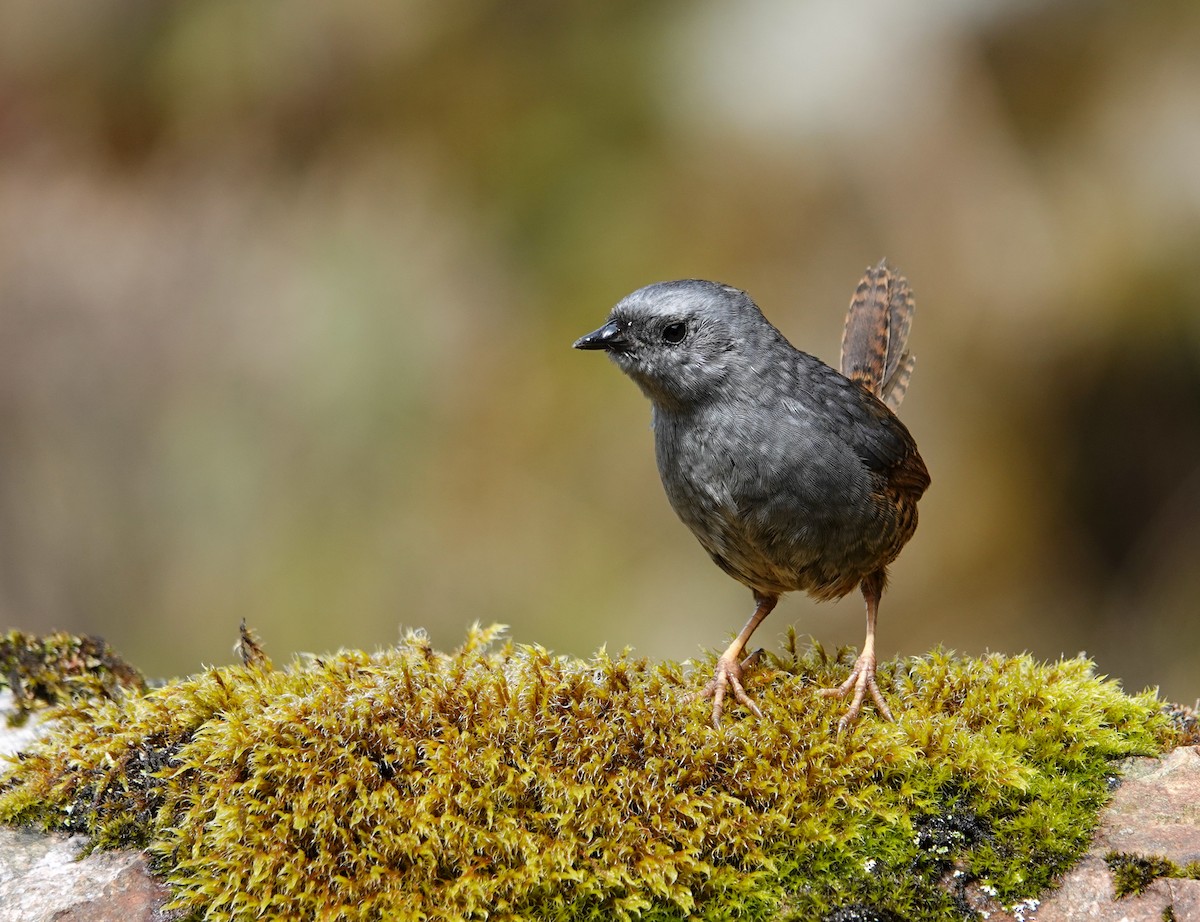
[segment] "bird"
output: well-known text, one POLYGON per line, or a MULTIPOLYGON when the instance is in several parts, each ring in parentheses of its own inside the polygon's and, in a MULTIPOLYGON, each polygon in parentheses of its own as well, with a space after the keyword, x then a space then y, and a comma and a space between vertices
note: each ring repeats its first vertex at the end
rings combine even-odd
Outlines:
POLYGON ((850 701, 837 725, 840 733, 858 719, 868 694, 882 719, 894 719, 877 683, 876 622, 889 568, 918 527, 917 505, 931 480, 911 432, 894 414, 908 388, 915 361, 907 346, 915 304, 909 282, 884 260, 868 269, 854 292, 845 320, 839 371, 791 344, 743 289, 699 278, 660 282, 633 291, 613 307, 604 325, 574 342, 575 349, 604 351, 650 400, 657 467, 670 505, 720 569, 751 590, 756 607, 744 627, 719 657, 711 680, 694 697, 712 700, 711 723, 718 728, 729 696, 761 720, 762 712, 743 686, 745 648, 752 634, 788 591, 803 591, 819 601, 838 599, 859 588, 866 608, 866 639, 846 681, 818 694, 850 701))

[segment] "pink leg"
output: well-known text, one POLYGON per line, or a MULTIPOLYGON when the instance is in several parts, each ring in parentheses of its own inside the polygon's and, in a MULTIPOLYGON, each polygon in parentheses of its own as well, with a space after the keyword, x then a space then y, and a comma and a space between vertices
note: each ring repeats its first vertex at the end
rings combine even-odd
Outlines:
POLYGON ((713 699, 712 724, 719 729, 726 694, 731 689, 734 698, 749 709, 757 717, 762 717, 761 711, 745 691, 741 682, 742 666, 741 657, 749 638, 757 627, 770 613, 779 601, 777 596, 756 596, 756 610, 738 635, 719 658, 712 679, 695 697, 713 699))
POLYGON ((838 723, 838 733, 842 732, 859 717, 868 690, 879 713, 888 721, 893 720, 893 716, 876 683, 875 637, 877 616, 885 575, 884 570, 879 570, 864 579, 861 586, 866 605, 867 630, 863 648, 847 680, 836 688, 821 689, 818 693, 823 696, 843 698, 853 692, 850 705, 838 723))

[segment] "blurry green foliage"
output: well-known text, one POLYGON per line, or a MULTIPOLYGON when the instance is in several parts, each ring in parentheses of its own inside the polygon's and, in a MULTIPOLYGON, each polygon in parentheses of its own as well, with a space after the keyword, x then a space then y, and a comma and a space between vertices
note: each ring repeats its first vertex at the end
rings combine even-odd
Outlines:
MULTIPOLYGON (((390 642, 400 623, 421 623, 446 644, 474 618, 516 623, 519 634, 580 654, 607 640, 656 656, 686 657, 744 616, 667 507, 653 473, 644 406, 628 383, 568 350, 624 293, 654 280, 698 275, 746 287, 797 346, 831 360, 852 283, 883 255, 901 265, 917 290, 916 375, 904 412, 938 485, 923 503, 921 530, 897 566, 880 640, 886 649, 1030 650, 1043 659, 1086 649, 1105 671, 1192 701, 1200 647, 1177 642, 1193 628, 1200 524, 1200 181, 1195 87, 1200 84, 1200 5, 1031 2, 916 5, 638 2, 246 3, 235 0, 9 0, 0 12, 0 624, 103 634, 158 676, 222 659, 232 627, 248 612, 290 651, 390 642)), ((794 617, 823 637, 854 638, 861 620, 796 604, 794 617)))

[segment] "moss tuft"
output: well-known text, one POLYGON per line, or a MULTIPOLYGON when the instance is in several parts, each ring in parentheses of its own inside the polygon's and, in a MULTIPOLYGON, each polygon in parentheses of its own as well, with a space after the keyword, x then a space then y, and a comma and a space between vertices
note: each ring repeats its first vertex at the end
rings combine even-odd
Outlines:
POLYGON ((540 646, 495 645, 500 628, 476 629, 453 655, 438 653, 416 632, 395 649, 301 658, 282 670, 257 657, 247 665, 212 669, 134 699, 77 702, 58 709, 47 736, 15 760, 0 789, 0 821, 85 832, 95 845, 131 844, 148 846, 173 889, 172 908, 213 920, 311 918, 449 920, 960 919, 962 884, 975 880, 1009 904, 1035 895, 1085 849, 1118 757, 1156 754, 1174 732, 1154 695, 1126 696, 1082 659, 1042 665, 1027 657, 956 658, 941 651, 884 665, 879 677, 900 718, 892 725, 868 715, 843 737, 833 733, 841 707, 810 692, 843 677, 849 657, 796 648, 747 677, 766 718, 733 714, 720 731, 709 726, 706 704, 686 700, 713 660, 696 670, 601 652, 585 662, 552 655, 540 646))
POLYGON ((1115 899, 1133 895, 1141 895, 1156 880, 1164 878, 1200 880, 1200 861, 1181 866, 1165 857, 1156 855, 1145 856, 1111 851, 1104 858, 1113 876, 1115 899))
POLYGON ((86 636, 80 637, 61 632, 39 637, 14 630, 0 637, 0 687, 10 687, 17 711, 9 718, 10 725, 20 725, 37 709, 75 700, 99 697, 118 700, 127 693, 142 694, 147 685, 140 672, 126 662, 101 638, 86 636))

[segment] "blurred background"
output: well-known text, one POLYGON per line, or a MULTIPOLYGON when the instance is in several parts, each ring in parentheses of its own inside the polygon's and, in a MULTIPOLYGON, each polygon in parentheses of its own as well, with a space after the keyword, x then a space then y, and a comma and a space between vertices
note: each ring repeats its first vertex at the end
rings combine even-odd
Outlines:
MULTIPOLYGON (((1029 651, 1043 659, 1087 651, 1105 673, 1190 703, 1200 687, 1200 4, 1011 0, 896 2, 487 2, 294 4, 237 0, 7 0, 0 8, 0 628, 100 633, 151 675, 168 676, 231 660, 239 619, 249 619, 273 656, 392 644, 404 626, 425 626, 439 647, 455 647, 472 621, 509 623, 514 639, 581 656, 601 646, 679 660, 724 645, 751 612, 750 594, 717 570, 669 509, 655 473, 648 404, 603 357, 570 349, 627 292, 655 280, 704 276, 746 288, 795 345, 836 364, 844 309, 863 270, 885 255, 910 278, 919 304, 911 343, 919 362, 902 412, 933 474, 918 533, 894 567, 879 626, 882 655, 923 653, 937 643, 967 653, 1029 651)), ((791 595, 755 636, 772 648, 790 624, 830 645, 862 643, 861 599, 822 605, 791 595)))

